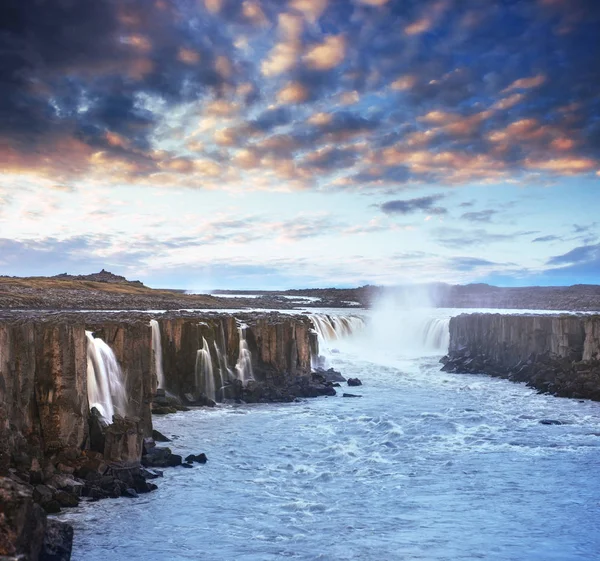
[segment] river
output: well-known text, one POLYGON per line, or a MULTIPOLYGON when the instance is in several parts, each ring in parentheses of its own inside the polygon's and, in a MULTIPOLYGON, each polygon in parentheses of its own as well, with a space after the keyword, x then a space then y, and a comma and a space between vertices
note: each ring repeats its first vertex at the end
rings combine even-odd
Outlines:
POLYGON ((327 343, 327 362, 348 377, 360 377, 364 386, 338 389, 338 396, 276 405, 228 405, 154 418, 155 428, 174 439, 170 446, 178 454, 206 452, 209 463, 189 469, 175 468, 165 470, 157 491, 136 499, 123 498, 85 504, 60 516, 75 525, 74 561, 200 560, 221 561, 265 561, 283 558, 313 560, 534 561, 592 560, 600 558, 600 485, 596 484, 600 463, 600 404, 540 395, 523 385, 483 376, 442 373, 438 362, 443 350, 420 345, 414 322, 395 318, 354 337, 327 343), (561 425, 540 424, 543 419, 560 420, 561 425), (343 391, 359 394, 361 398, 342 398, 343 391))

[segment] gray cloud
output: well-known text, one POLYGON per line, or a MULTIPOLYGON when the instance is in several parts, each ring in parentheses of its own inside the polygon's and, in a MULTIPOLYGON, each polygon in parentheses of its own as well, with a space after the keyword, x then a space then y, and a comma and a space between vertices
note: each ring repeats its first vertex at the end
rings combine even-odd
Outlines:
POLYGON ((420 211, 425 211, 432 214, 444 214, 448 212, 444 207, 435 206, 445 195, 439 195, 434 195, 410 199, 398 199, 389 201, 380 205, 380 209, 387 214, 398 214, 405 215, 420 211))
POLYGON ((591 263, 600 261, 600 244, 593 245, 586 245, 577 247, 564 254, 552 257, 548 261, 548 265, 566 265, 586 263, 591 263))
POLYGON ((487 210, 468 212, 461 215, 461 218, 469 221, 476 222, 489 222, 492 218, 492 217, 499 212, 491 209, 487 209, 487 210))
POLYGON ((548 235, 546 236, 538 237, 532 240, 535 243, 542 242, 546 242, 557 241, 562 240, 562 238, 558 236, 554 235, 548 235))

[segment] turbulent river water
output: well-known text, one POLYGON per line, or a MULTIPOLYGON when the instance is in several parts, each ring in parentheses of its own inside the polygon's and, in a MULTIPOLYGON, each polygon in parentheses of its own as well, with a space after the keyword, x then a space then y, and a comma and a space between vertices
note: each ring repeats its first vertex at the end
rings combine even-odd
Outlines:
POLYGON ((600 404, 541 395, 522 385, 483 376, 442 373, 438 361, 443 352, 420 345, 413 324, 399 319, 395 325, 329 344, 328 363, 348 377, 359 376, 364 386, 340 390, 362 395, 357 398, 323 397, 290 404, 233 406, 227 405, 153 419, 156 428, 174 439, 170 448, 181 454, 205 452, 209 459, 205 466, 166 469, 157 491, 134 500, 123 498, 84 505, 61 516, 73 523, 76 533, 73 556, 74 561, 155 560, 265 561, 282 558, 305 560, 443 560, 588 561, 600 558, 600 486, 597 481, 600 464, 600 404), (542 419, 560 420, 562 425, 539 424, 542 419))

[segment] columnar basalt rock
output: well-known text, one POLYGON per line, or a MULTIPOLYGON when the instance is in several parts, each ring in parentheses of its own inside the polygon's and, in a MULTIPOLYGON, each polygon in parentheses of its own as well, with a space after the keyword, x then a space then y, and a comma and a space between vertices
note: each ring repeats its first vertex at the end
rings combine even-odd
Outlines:
POLYGON ((293 380, 297 376, 309 376, 311 369, 311 347, 310 336, 312 327, 308 319, 304 317, 292 317, 280 314, 270 314, 254 318, 248 318, 247 340, 253 359, 253 365, 258 377, 282 385, 293 380))
MULTIPOLYGON (((144 438, 152 435, 151 405, 156 386, 150 322, 152 315, 144 313, 100 313, 81 314, 34 314, 28 317, 9 314, 0 320, 0 438, 8 445, 0 447, 0 473, 7 473, 8 467, 16 467, 24 473, 37 469, 44 470, 44 461, 53 457, 58 463, 65 454, 72 459, 91 446, 89 405, 87 397, 87 330, 105 341, 113 351, 122 369, 128 398, 127 416, 138 419, 144 438)), ((158 317, 161 333, 166 390, 182 399, 190 395, 198 396, 198 382, 195 371, 197 351, 206 339, 214 372, 219 372, 225 385, 236 378, 235 368, 240 348, 240 326, 244 326, 255 379, 261 387, 296 388, 290 393, 256 392, 256 383, 249 399, 266 400, 288 400, 300 395, 321 395, 314 388, 307 392, 297 389, 310 382, 311 357, 319 351, 309 318, 276 313, 264 314, 168 313, 158 317)), ((225 397, 239 397, 235 392, 225 397)))
POLYGON ((235 317, 230 315, 204 314, 189 314, 175 317, 168 315, 158 320, 161 331, 163 358, 163 368, 165 375, 165 389, 174 394, 182 397, 186 394, 197 394, 197 383, 195 377, 196 353, 202 346, 203 337, 207 341, 213 364, 213 368, 216 372, 226 364, 231 370, 234 366, 238 355, 239 338, 235 317), (219 364, 216 346, 222 354, 223 364, 219 364))
POLYGON ((0 439, 8 445, 0 447, 0 473, 5 472, 10 464, 25 470, 31 469, 31 459, 60 453, 68 449, 77 450, 84 445, 87 437, 86 356, 86 345, 83 325, 41 321, 37 322, 20 320, 0 324, 0 439))
POLYGON ((600 400, 600 316, 562 315, 553 316, 539 315, 464 314, 450 319, 450 342, 448 355, 442 359, 444 371, 487 374, 525 383, 542 391, 565 397, 574 397, 600 400))
POLYGON ((213 372, 220 372, 224 384, 230 382, 236 377, 235 366, 238 359, 240 339, 239 326, 244 326, 255 379, 259 382, 280 387, 295 383, 298 376, 309 377, 311 369, 311 356, 318 349, 310 321, 305 316, 293 316, 275 313, 265 314, 242 314, 230 315, 209 313, 201 314, 168 314, 158 319, 160 325, 166 390, 182 399, 187 395, 198 397, 198 386, 195 373, 196 361, 196 351, 201 348, 205 339, 211 356, 213 372))
MULTIPOLYGON (((62 507, 75 506, 82 497, 97 499, 107 497, 132 496, 157 488, 146 480, 148 473, 138 467, 144 446, 152 444, 152 402, 158 393, 149 313, 76 313, 39 314, 25 316, 4 314, 0 321, 0 475, 10 475, 0 490, 6 503, 14 506, 10 513, 0 510, 0 543, 8 545, 1 551, 10 555, 24 551, 32 560, 47 549, 50 560, 59 553, 67 559, 72 529, 57 525, 44 537, 45 511, 56 512, 62 507), (103 340, 115 356, 122 370, 127 399, 123 418, 115 414, 109 424, 96 409, 91 413, 88 398, 88 343, 86 331, 103 340)), ((162 399, 186 398, 191 394, 200 404, 196 364, 197 351, 201 348, 209 352, 212 368, 228 387, 218 396, 254 401, 289 401, 301 396, 335 395, 332 384, 318 374, 311 376, 311 358, 318 353, 317 339, 308 317, 273 314, 169 313, 159 317, 166 394, 161 390, 162 399), (236 367, 239 356, 242 325, 255 379, 240 381, 236 367)), ((96 365, 100 371, 98 355, 94 355, 96 365)))

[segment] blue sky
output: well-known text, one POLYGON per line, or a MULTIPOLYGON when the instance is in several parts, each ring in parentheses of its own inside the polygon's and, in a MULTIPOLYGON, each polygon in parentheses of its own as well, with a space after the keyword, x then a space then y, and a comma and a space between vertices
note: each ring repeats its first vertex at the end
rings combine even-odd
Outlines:
POLYGON ((154 286, 189 288, 279 288, 445 281, 454 283, 485 282, 508 285, 598 283, 600 279, 600 84, 599 3, 594 0, 520 0, 483 2, 476 0, 142 0, 59 3, 9 0, 0 9, 7 31, 1 35, 0 164, 0 274, 31 275, 92 272, 103 267, 154 286))

